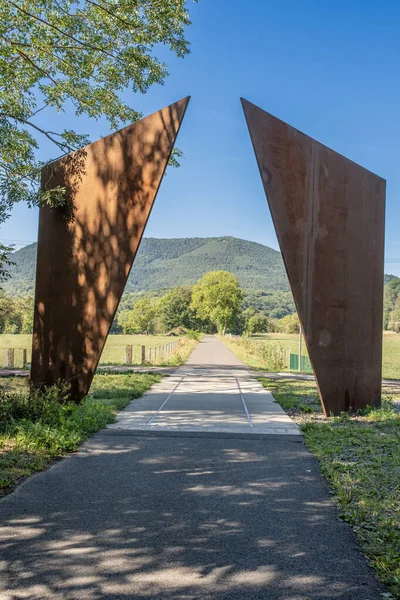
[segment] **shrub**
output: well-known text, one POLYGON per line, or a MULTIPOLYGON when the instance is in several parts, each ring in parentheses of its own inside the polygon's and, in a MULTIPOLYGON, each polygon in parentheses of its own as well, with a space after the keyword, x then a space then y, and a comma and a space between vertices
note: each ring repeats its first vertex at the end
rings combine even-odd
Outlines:
POLYGON ((193 330, 187 330, 185 336, 189 339, 197 341, 201 340, 200 339, 200 332, 193 330))
POLYGON ((299 320, 297 314, 292 314, 287 316, 277 321, 277 326, 280 332, 285 333, 291 334, 295 333, 299 333, 300 327, 299 320))
POLYGON ((19 420, 29 420, 34 422, 40 420, 49 424, 59 420, 60 411, 65 411, 68 401, 68 392, 66 386, 56 385, 42 390, 36 389, 30 390, 1 390, 0 401, 0 431, 4 431, 6 426, 10 423, 19 420))
POLYGON ((0 400, 0 432, 13 437, 17 445, 21 445, 30 450, 45 449, 51 456, 76 449, 81 441, 104 426, 113 419, 113 411, 103 404, 87 398, 79 405, 70 401, 68 396, 67 385, 55 385, 44 389, 3 391, 0 400))

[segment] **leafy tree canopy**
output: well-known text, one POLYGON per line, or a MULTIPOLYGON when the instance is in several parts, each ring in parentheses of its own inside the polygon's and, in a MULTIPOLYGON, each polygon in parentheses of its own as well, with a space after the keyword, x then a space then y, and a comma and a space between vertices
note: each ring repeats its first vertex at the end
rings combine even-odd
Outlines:
MULTIPOLYGON (((184 30, 190 22, 186 0, 80 0, 4 0, 0 6, 0 223, 4 221, 14 203, 23 200, 31 205, 45 203, 55 206, 64 202, 62 187, 47 193, 38 192, 39 176, 43 163, 37 158, 37 151, 43 138, 53 145, 56 158, 78 149, 90 142, 86 134, 73 128, 53 131, 43 125, 43 111, 73 109, 77 116, 85 115, 94 119, 105 118, 112 129, 141 118, 141 114, 127 105, 121 97, 122 92, 127 91, 144 93, 154 84, 162 84, 168 74, 167 67, 155 54, 155 48, 164 45, 179 57, 184 57, 189 51, 184 30)), ((0 251, 8 251, 3 245, 0 251)))
POLYGON ((195 311, 198 318, 202 320, 210 320, 218 329, 218 331, 224 334, 228 328, 233 327, 240 313, 243 297, 243 293, 236 277, 231 273, 224 271, 212 271, 205 274, 197 283, 193 289, 191 308, 195 311))
POLYGON ((124 333, 131 334, 144 333, 149 334, 154 332, 155 326, 155 321, 157 314, 157 302, 151 298, 145 297, 136 302, 132 310, 124 310, 119 313, 118 318, 118 324, 122 329, 124 333))
POLYGON ((20 333, 32 333, 33 329, 33 298, 31 297, 19 298, 15 300, 8 297, 3 293, 0 293, 0 333, 9 333, 13 334, 20 333))
POLYGON ((257 313, 249 318, 246 324, 246 333, 252 334, 257 333, 267 333, 269 330, 269 321, 267 317, 261 313, 257 313))
POLYGON ((299 319, 297 313, 288 315, 278 321, 277 322, 277 328, 280 332, 285 333, 293 334, 294 333, 299 333, 300 329, 300 324, 299 319))
POLYGON ((188 329, 194 329, 196 326, 196 321, 194 313, 191 308, 192 294, 192 289, 189 287, 177 287, 168 292, 160 301, 159 306, 159 311, 160 325, 163 330, 167 332, 179 327, 184 327, 188 329))

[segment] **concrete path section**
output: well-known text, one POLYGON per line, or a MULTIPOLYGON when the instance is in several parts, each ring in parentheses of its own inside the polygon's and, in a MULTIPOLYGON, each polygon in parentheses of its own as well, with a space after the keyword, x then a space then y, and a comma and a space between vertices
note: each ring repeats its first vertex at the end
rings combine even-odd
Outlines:
POLYGON ((198 345, 185 365, 153 387, 142 399, 133 401, 118 417, 117 423, 108 427, 114 430, 125 430, 141 432, 162 431, 245 434, 250 435, 301 435, 298 427, 286 414, 259 382, 250 376, 249 370, 218 338, 207 336, 198 345))
POLYGON ((52 468, 27 480, 14 493, 0 500, 0 600, 381 600, 385 589, 377 582, 358 546, 356 538, 350 527, 340 519, 316 460, 307 449, 301 435, 271 435, 271 430, 293 427, 270 397, 250 379, 247 369, 219 342, 207 337, 180 372, 162 381, 150 394, 122 414, 117 428, 104 430, 82 446, 80 451, 56 463, 52 468))

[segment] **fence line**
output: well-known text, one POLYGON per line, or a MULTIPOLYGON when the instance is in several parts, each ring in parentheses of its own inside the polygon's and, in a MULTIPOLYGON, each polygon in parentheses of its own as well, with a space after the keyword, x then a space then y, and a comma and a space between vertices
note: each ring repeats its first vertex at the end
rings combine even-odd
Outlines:
MULTIPOLYGON (((150 347, 146 347, 146 345, 141 345, 141 364, 152 363, 157 363, 157 357, 161 360, 172 356, 176 351, 180 343, 180 339, 176 341, 165 344, 158 346, 150 347)), ((132 364, 133 360, 133 345, 129 345, 125 347, 125 364, 132 364)))
POLYGON ((2 356, 0 362, 2 366, 4 365, 6 369, 22 368, 26 367, 28 363, 28 350, 23 348, 7 348, 1 350, 2 356))
MULTIPOLYGON (((150 347, 143 345, 140 347, 132 345, 134 344, 119 347, 125 350, 125 365, 131 365, 138 362, 142 365, 163 360, 169 358, 176 353, 181 341, 179 338, 178 340, 161 345, 150 347)), ((7 348, 5 351, 5 359, 3 363, 4 355, 0 361, 7 369, 22 368, 28 366, 28 350, 23 348, 7 348)))
POLYGON ((299 363, 299 354, 293 354, 289 349, 289 371, 298 371, 308 373, 313 373, 311 362, 308 356, 301 355, 299 363))

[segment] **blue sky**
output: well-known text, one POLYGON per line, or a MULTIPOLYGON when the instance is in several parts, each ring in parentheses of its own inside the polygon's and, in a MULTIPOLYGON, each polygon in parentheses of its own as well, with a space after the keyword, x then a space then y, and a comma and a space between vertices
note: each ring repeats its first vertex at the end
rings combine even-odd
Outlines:
MULTIPOLYGON (((400 149, 400 72, 400 4, 391 0, 387 2, 351 0, 333 2, 286 0, 199 0, 198 4, 190 4, 193 24, 186 33, 191 43, 191 54, 182 61, 163 51, 162 56, 169 65, 170 75, 164 86, 154 87, 146 96, 126 94, 126 100, 136 109, 148 114, 187 95, 192 98, 177 144, 186 154, 179 170, 170 170, 163 182, 145 234, 156 237, 214 236, 231 235, 278 247, 239 100, 242 96, 374 172, 387 179, 386 262, 385 271, 400 276, 400 238, 398 234, 400 219, 400 149)), ((37 236, 37 212, 19 204, 8 222, 0 230, 0 240, 35 241, 37 236)), ((106 122, 80 119, 79 128, 90 134, 93 140, 110 132, 106 122)), ((51 128, 73 124, 74 115, 46 117, 51 128)), ((42 142, 42 158, 48 158, 50 149, 42 142)))

